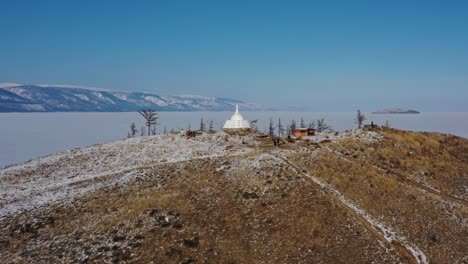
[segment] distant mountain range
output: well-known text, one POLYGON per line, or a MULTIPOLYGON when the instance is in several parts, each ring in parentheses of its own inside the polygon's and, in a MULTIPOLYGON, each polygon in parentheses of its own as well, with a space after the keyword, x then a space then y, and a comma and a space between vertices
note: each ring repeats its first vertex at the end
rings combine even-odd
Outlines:
POLYGON ((126 92, 66 85, 59 86, 53 85, 29 85, 7 84, 0 84, 0 112, 119 112, 136 111, 145 108, 151 108, 157 111, 233 111, 237 103, 243 111, 253 111, 270 110, 260 105, 252 103, 248 103, 233 99, 226 98, 210 97, 195 95, 182 95, 164 96, 150 93, 138 92, 126 92))

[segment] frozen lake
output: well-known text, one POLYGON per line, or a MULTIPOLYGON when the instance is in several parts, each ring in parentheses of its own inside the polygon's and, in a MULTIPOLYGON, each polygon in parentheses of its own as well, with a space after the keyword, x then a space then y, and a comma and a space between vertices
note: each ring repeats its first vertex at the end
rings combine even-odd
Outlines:
MULTIPOLYGON (((126 138, 129 126, 134 121, 140 129, 144 122, 138 113, 130 112, 126 113, 0 113, 0 168, 7 165, 24 162, 30 159, 73 148, 87 146, 126 138)), ((366 123, 373 121, 377 124, 382 125, 388 120, 391 126, 395 128, 418 131, 428 131, 448 133, 468 138, 468 113, 440 113, 385 115, 366 114, 367 118, 366 123)), ((312 112, 241 112, 245 119, 252 120, 258 119, 258 130, 266 130, 270 118, 274 119, 275 125, 280 117, 283 124, 289 124, 293 118, 298 124, 302 116, 307 123, 315 119, 324 118, 336 130, 343 130, 357 128, 354 122, 355 112, 326 112, 322 113, 312 112)), ((182 127, 186 129, 190 123, 192 129, 198 129, 202 116, 205 121, 213 120, 215 129, 219 130, 227 119, 234 113, 231 112, 161 112, 159 122, 158 133, 162 133, 165 126, 167 131, 173 129, 178 130, 182 127)))

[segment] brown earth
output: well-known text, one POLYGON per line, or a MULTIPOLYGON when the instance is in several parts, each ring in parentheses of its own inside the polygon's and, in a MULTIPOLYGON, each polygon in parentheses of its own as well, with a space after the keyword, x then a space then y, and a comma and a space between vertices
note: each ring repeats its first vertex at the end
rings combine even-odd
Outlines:
MULTIPOLYGON (((423 252, 428 263, 466 263, 468 259, 468 209, 467 205, 468 171, 468 140, 448 135, 409 132, 390 129, 375 129, 376 138, 365 140, 353 136, 317 144, 298 141, 274 148, 269 140, 260 138, 255 151, 235 156, 197 159, 174 163, 155 162, 135 169, 138 176, 127 184, 120 183, 77 197, 71 202, 60 202, 0 219, 0 258, 3 263, 56 263, 60 262, 105 263, 409 263, 425 262, 424 257, 416 256, 404 245, 411 245, 423 252), (396 233, 398 238, 391 241, 386 240, 384 231, 369 222, 370 218, 384 225, 396 233), (367 216, 363 216, 342 199, 361 209, 367 216), (324 182, 326 189, 312 179, 324 182)), ((226 148, 240 147, 236 143, 228 142, 226 148)))

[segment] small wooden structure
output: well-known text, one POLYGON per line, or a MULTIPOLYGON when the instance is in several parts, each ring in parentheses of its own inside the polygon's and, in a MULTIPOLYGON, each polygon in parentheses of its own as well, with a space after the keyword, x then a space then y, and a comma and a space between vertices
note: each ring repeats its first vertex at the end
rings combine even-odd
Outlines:
POLYGON ((315 129, 313 128, 296 128, 294 131, 294 135, 297 137, 307 136, 311 136, 315 135, 315 129))

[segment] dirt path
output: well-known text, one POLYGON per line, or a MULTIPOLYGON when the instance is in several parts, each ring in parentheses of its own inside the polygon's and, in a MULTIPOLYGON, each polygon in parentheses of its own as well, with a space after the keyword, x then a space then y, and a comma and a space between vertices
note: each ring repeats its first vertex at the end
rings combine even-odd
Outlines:
POLYGON ((270 153, 272 156, 280 159, 299 174, 301 174, 311 180, 314 184, 327 193, 331 194, 331 198, 350 213, 356 217, 366 228, 383 242, 391 246, 403 257, 410 263, 420 263, 424 264, 428 263, 425 254, 419 249, 399 238, 394 231, 375 220, 363 210, 359 208, 342 195, 339 191, 315 177, 308 174, 302 169, 291 163, 286 159, 270 153))

